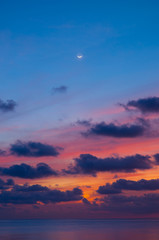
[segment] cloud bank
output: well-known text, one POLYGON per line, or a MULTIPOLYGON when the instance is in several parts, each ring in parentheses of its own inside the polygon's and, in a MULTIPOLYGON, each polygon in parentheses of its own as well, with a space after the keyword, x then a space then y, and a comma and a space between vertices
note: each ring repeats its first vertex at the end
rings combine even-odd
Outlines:
POLYGON ((121 157, 113 158, 115 157, 101 158, 97 158, 97 157, 90 154, 81 154, 79 157, 74 159, 75 163, 74 165, 70 165, 68 169, 63 170, 64 173, 69 174, 91 174, 95 176, 97 172, 133 172, 137 170, 144 170, 152 168, 152 163, 150 159, 150 156, 146 156, 138 154, 131 156, 121 157))
POLYGON ((0 194, 0 203, 3 204, 34 204, 41 203, 45 204, 52 203, 57 203, 64 202, 77 201, 81 200, 83 198, 83 194, 82 190, 78 188, 74 188, 73 190, 62 191, 58 190, 53 190, 46 187, 44 187, 40 185, 35 185, 29 186, 25 184, 21 186, 17 185, 13 186, 13 188, 9 191, 2 191, 0 194))
POLYGON ((135 181, 123 179, 119 179, 111 184, 107 183, 106 185, 102 186, 99 187, 97 191, 100 194, 117 194, 122 192, 122 190, 126 190, 143 191, 152 191, 159 190, 159 179, 154 179, 148 180, 142 179, 138 181, 135 181))

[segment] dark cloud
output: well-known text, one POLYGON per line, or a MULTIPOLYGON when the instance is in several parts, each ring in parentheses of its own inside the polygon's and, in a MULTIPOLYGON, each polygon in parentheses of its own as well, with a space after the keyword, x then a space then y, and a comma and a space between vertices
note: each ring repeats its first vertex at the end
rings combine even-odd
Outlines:
POLYGON ((30 179, 43 178, 43 177, 56 176, 58 175, 58 172, 54 170, 48 165, 44 163, 40 163, 35 167, 33 167, 27 164, 21 163, 23 164, 17 165, 13 165, 7 168, 0 168, 0 174, 3 175, 15 177, 30 179))
POLYGON ((96 124, 91 127, 86 133, 83 133, 84 136, 94 135, 105 136, 120 138, 132 138, 136 137, 141 136, 144 134, 145 127, 140 124, 141 125, 137 124, 131 125, 127 124, 119 125, 115 125, 114 123, 106 124, 105 122, 101 122, 101 123, 96 124))
POLYGON ((38 142, 33 142, 31 141, 27 142, 17 141, 16 143, 11 145, 10 150, 11 154, 19 156, 30 157, 39 157, 50 156, 54 156, 54 157, 59 155, 59 150, 63 149, 62 148, 56 147, 46 144, 45 144, 38 142))
POLYGON ((121 189, 119 187, 119 189, 114 187, 113 185, 112 187, 113 183, 112 185, 108 183, 104 186, 100 186, 97 191, 99 194, 116 194, 121 193, 121 189))
POLYGON ((159 165, 159 154, 158 153, 154 155, 156 165, 159 165))
POLYGON ((88 205, 92 205, 91 204, 88 200, 89 199, 83 198, 82 200, 84 204, 88 205))
POLYGON ((0 99, 0 110, 3 112, 15 111, 14 110, 17 104, 14 100, 7 100, 6 102, 0 99))
POLYGON ((40 185, 35 185, 29 186, 25 184, 25 185, 22 186, 16 185, 9 191, 2 191, 0 194, 0 203, 3 204, 36 204, 40 202, 45 204, 52 203, 75 201, 81 200, 83 198, 82 194, 83 196, 82 190, 78 188, 74 188, 73 190, 63 191, 57 190, 53 190, 46 187, 44 187, 40 185))
POLYGON ((159 179, 155 179, 149 180, 142 179, 138 181, 127 180, 123 179, 120 179, 115 182, 111 184, 108 183, 104 186, 100 186, 97 191, 98 193, 103 194, 115 194, 123 192, 121 191, 123 190, 127 190, 144 191, 148 190, 150 191, 159 190, 159 179))
POLYGON ((141 196, 134 196, 114 195, 108 195, 108 196, 104 198, 104 203, 102 203, 99 207, 100 210, 105 210, 111 213, 118 214, 122 214, 122 217, 127 216, 127 214, 146 214, 159 213, 159 194, 157 193, 153 193, 155 194, 145 194, 141 196))
POLYGON ((39 184, 29 186, 28 184, 23 184, 25 185, 15 185, 14 188, 15 191, 26 192, 41 192, 48 191, 49 189, 48 187, 39 185, 39 184))
POLYGON ((137 154, 132 156, 120 157, 110 157, 102 159, 103 158, 98 158, 90 154, 81 154, 79 158, 74 159, 75 163, 74 165, 70 165, 68 169, 62 171, 66 174, 89 174, 96 175, 97 172, 108 172, 106 171, 115 172, 132 172, 138 170, 136 169, 143 170, 152 168, 152 163, 150 159, 150 156, 145 156, 137 154))
POLYGON ((131 108, 135 108, 139 110, 144 113, 152 113, 159 112, 159 97, 151 97, 147 98, 143 98, 136 100, 132 100, 130 101, 125 105, 122 106, 125 107, 126 110, 130 110, 131 108))
POLYGON ((53 87, 52 90, 52 94, 59 93, 63 93, 67 92, 68 87, 63 85, 59 87, 53 87))
POLYGON ((12 186, 14 185, 14 181, 11 179, 9 179, 5 182, 4 180, 0 179, 0 190, 7 189, 8 189, 12 186))

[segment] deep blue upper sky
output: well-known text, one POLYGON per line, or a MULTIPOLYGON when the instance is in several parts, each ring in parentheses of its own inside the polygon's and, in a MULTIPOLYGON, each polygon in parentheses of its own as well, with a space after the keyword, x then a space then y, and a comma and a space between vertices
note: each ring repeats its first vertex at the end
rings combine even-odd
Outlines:
POLYGON ((18 124, 19 120, 24 125, 29 124, 33 127, 37 128, 45 127, 46 122, 48 126, 57 125, 59 119, 67 122, 71 122, 81 118, 89 118, 93 117, 91 112, 97 109, 110 108, 119 101, 124 101, 132 97, 138 97, 156 94, 156 87, 158 83, 159 43, 159 23, 158 8, 159 4, 157 0, 147 1, 106 1, 52 1, 46 0, 10 1, 6 0, 1 2, 0 13, 0 50, 1 54, 0 59, 0 69, 1 81, 0 94, 2 99, 14 99, 19 102, 16 115, 8 115, 4 117, 4 124, 18 124), (63 85, 67 87, 67 94, 57 94, 53 97, 50 90, 54 87, 58 87, 63 85), (79 53, 84 55, 83 59, 79 60, 75 57, 79 53), (40 117, 37 124, 34 114, 36 111, 36 117, 40 117))

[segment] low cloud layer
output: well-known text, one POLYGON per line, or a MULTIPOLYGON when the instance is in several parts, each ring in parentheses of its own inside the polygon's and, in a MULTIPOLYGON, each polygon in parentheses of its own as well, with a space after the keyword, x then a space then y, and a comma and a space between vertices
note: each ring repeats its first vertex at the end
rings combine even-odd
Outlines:
POLYGON ((31 141, 27 142, 17 141, 17 142, 11 145, 10 149, 10 153, 17 156, 32 157, 37 157, 52 156, 54 157, 59 155, 59 151, 63 148, 58 147, 50 146, 52 145, 45 144, 38 142, 33 142, 31 141))
POLYGON ((0 179, 0 190, 8 189, 12 186, 14 185, 14 181, 11 179, 6 180, 6 182, 2 179, 0 179))
POLYGON ((157 193, 150 194, 149 192, 149 194, 145 194, 141 196, 136 196, 112 195, 108 195, 108 196, 104 198, 103 203, 97 209, 104 210, 111 213, 111 214, 118 215, 118 214, 122 216, 123 217, 128 215, 126 214, 136 215, 140 214, 141 215, 148 214, 159 213, 159 194, 157 193))
POLYGON ((20 185, 16 185, 9 191, 2 191, 0 194, 0 203, 3 204, 35 204, 39 203, 39 202, 44 204, 53 203, 65 202, 74 201, 78 201, 82 199, 83 198, 83 194, 82 190, 78 188, 74 188, 73 190, 64 191, 56 190, 49 189, 48 187, 44 187, 40 185, 35 185, 29 186, 25 184, 26 185, 18 186, 20 185))
POLYGON ((52 176, 57 176, 58 174, 58 172, 54 170, 48 165, 44 163, 40 163, 36 165, 36 167, 31 166, 27 164, 21 163, 23 164, 17 165, 13 165, 7 168, 0 168, 0 175, 4 175, 13 177, 17 177, 21 178, 30 179, 42 178, 52 176))
POLYGON ((127 180, 123 179, 119 179, 111 184, 107 183, 106 185, 102 186, 99 187, 97 191, 100 194, 117 194, 122 192, 122 190, 127 190, 144 191, 152 191, 159 190, 159 179, 155 179, 149 180, 142 179, 138 181, 127 180))

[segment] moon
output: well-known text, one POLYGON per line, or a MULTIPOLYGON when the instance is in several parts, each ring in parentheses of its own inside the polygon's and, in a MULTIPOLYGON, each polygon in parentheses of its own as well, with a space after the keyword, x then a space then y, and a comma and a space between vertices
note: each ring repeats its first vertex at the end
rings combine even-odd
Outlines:
POLYGON ((81 60, 83 58, 83 54, 78 54, 76 55, 77 59, 81 60))

